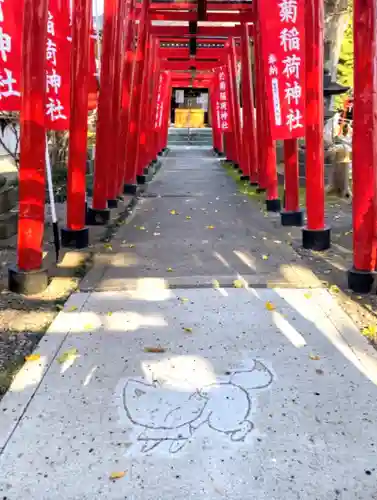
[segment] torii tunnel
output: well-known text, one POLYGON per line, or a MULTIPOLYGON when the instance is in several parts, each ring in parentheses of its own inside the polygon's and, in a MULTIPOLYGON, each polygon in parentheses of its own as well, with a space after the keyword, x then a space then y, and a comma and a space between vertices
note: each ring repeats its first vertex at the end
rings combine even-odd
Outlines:
MULTIPOLYGON (((89 225, 107 224, 110 218, 110 210, 118 204, 121 195, 137 193, 138 185, 146 182, 150 170, 167 147, 171 97, 173 87, 208 89, 214 154, 222 155, 240 171, 240 177, 265 194, 266 210, 281 212, 281 223, 286 226, 305 224, 302 231, 302 245, 309 250, 324 251, 330 247, 330 230, 325 219, 323 61, 324 11, 323 0, 257 0, 240 2, 197 0, 177 2, 142 0, 105 0, 100 65, 93 201, 87 208, 85 179, 87 154, 88 80, 88 58, 92 19, 92 0, 72 0, 71 106, 66 227, 62 231, 62 244, 67 247, 84 248, 89 244, 89 225), (275 10, 280 13, 280 50, 286 49, 285 42, 294 52, 296 64, 285 70, 287 78, 295 74, 298 82, 287 80, 283 90, 288 98, 288 114, 284 115, 276 91, 278 73, 276 55, 269 52, 275 28, 275 10), (298 139, 305 139, 306 163, 306 207, 299 206, 298 139), (279 198, 275 142, 278 138, 284 141, 285 179, 283 207, 279 198), (283 136, 275 135, 279 125, 290 132, 283 136), (292 107, 300 101, 301 111, 292 107), (299 76, 297 59, 301 60, 299 76), (285 26, 290 20, 297 24, 285 26)), ((43 264, 45 131, 40 118, 45 89, 43 58, 45 53, 48 0, 25 0, 23 35, 20 178, 20 212, 17 268, 10 270, 10 288, 19 289, 21 283, 37 276, 43 284, 43 264)), ((370 292, 376 263, 376 104, 375 93, 376 71, 376 0, 354 0, 355 62, 353 152, 353 228, 354 240, 353 265, 348 274, 349 288, 359 292, 370 292)))

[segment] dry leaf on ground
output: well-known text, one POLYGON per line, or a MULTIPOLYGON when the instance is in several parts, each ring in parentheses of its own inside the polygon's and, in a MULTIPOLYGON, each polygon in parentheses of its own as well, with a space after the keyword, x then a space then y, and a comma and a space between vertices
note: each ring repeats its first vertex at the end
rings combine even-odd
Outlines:
POLYGON ((76 348, 72 348, 66 351, 56 359, 61 364, 65 363, 67 361, 75 360, 78 356, 78 349, 76 348))
POLYGON ((144 352, 149 353, 162 353, 166 352, 166 349, 162 347, 158 346, 156 347, 146 347, 144 348, 144 352))
POLYGON ((321 359, 320 356, 314 354, 310 354, 309 357, 312 361, 313 360, 317 361, 321 359))
POLYGON ((192 333, 193 331, 193 329, 189 327, 183 327, 183 330, 187 333, 192 333))
POLYGON ((244 288, 245 286, 244 282, 240 280, 234 280, 233 283, 234 288, 244 288))
POLYGON ((220 282, 217 280, 213 280, 212 285, 213 283, 213 288, 217 289, 220 288, 220 282))
POLYGON ((126 471, 120 471, 118 472, 114 472, 110 474, 110 480, 112 480, 114 481, 125 477, 126 473, 126 471))
POLYGON ((29 355, 25 357, 25 361, 29 362, 36 361, 40 360, 41 357, 40 354, 32 354, 30 355, 29 355))
POLYGON ((272 303, 273 302, 267 301, 265 305, 265 306, 268 311, 272 311, 276 310, 276 306, 272 303))
POLYGON ((366 337, 373 340, 376 338, 377 332, 377 326, 375 325, 368 325, 368 326, 362 329, 362 334, 366 337))

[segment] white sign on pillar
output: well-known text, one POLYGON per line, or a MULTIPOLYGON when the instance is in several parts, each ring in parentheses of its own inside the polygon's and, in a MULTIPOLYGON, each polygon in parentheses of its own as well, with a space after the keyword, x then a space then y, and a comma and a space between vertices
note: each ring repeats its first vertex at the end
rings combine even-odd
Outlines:
POLYGON ((203 93, 202 95, 201 93, 201 100, 202 108, 206 113, 208 110, 208 95, 207 93, 203 93))
POLYGON ((175 95, 175 97, 176 103, 181 104, 185 103, 184 102, 184 90, 176 90, 175 95))

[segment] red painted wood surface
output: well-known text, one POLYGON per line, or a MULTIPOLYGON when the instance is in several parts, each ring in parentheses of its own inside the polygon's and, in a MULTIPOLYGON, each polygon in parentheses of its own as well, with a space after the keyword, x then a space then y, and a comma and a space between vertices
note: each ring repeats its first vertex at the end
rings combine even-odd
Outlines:
POLYGON ((42 266, 43 246, 45 199, 45 149, 44 104, 46 80, 45 70, 46 37, 48 5, 47 0, 25 0, 24 7, 24 18, 22 36, 24 48, 22 53, 21 94, 22 92, 20 121, 21 133, 19 179, 19 210, 18 233, 17 262, 18 268, 23 271, 37 270, 42 266))

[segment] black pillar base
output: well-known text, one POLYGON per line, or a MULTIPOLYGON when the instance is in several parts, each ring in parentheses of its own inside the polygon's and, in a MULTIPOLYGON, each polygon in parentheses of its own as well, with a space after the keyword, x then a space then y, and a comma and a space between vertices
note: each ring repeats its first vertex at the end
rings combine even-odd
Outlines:
POLYGON ((302 234, 303 238, 302 242, 305 249, 310 249, 316 251, 323 251, 329 249, 331 245, 331 230, 328 226, 323 229, 319 230, 311 230, 305 227, 302 234))
POLYGON ((148 176, 151 172, 152 168, 153 170, 153 166, 152 164, 149 166, 144 168, 143 173, 144 176, 148 176))
POLYGON ((216 155, 218 155, 219 151, 215 146, 213 149, 213 150, 216 155))
POLYGON ((101 210, 92 208, 89 208, 87 212, 86 219, 86 223, 87 225, 96 226, 105 225, 110 221, 111 213, 109 209, 105 209, 101 210))
POLYGON ((247 175, 241 175, 240 178, 241 181, 249 181, 250 179, 251 178, 247 175))
POLYGON ((357 293, 366 294, 371 292, 374 283, 374 279, 375 273, 368 271, 360 271, 353 268, 348 271, 348 288, 357 293))
POLYGON ((301 209, 297 211, 282 211, 281 214, 281 224, 284 226, 294 226, 299 227, 303 226, 304 220, 304 213, 301 209))
POLYGON ((8 288, 10 292, 23 295, 35 295, 44 292, 48 285, 48 275, 47 270, 42 268, 30 271, 25 271, 18 269, 18 267, 14 265, 9 267, 8 272, 8 288))
POLYGON ((124 186, 123 193, 129 195, 135 195, 137 192, 138 188, 137 184, 125 184, 124 186))
POLYGON ((163 151, 159 151, 161 152, 158 152, 158 156, 163 156, 163 151))
POLYGON ((256 193, 261 194, 261 193, 265 193, 266 192, 266 188, 258 187, 256 189, 256 193))
POLYGON ((66 228, 61 228, 61 241, 62 247, 70 248, 79 249, 87 248, 89 244, 89 228, 84 228, 80 230, 73 230, 66 228))
POLYGON ((281 208, 281 203, 280 199, 274 199, 270 200, 266 200, 265 205, 266 203, 266 210, 269 212, 280 212, 281 208))
POLYGON ((111 200, 107 200, 107 203, 108 209, 113 209, 118 208, 119 202, 119 200, 117 199, 109 199, 111 200))
POLYGON ((141 185, 145 185, 147 183, 147 179, 146 175, 137 175, 137 183, 141 185))

